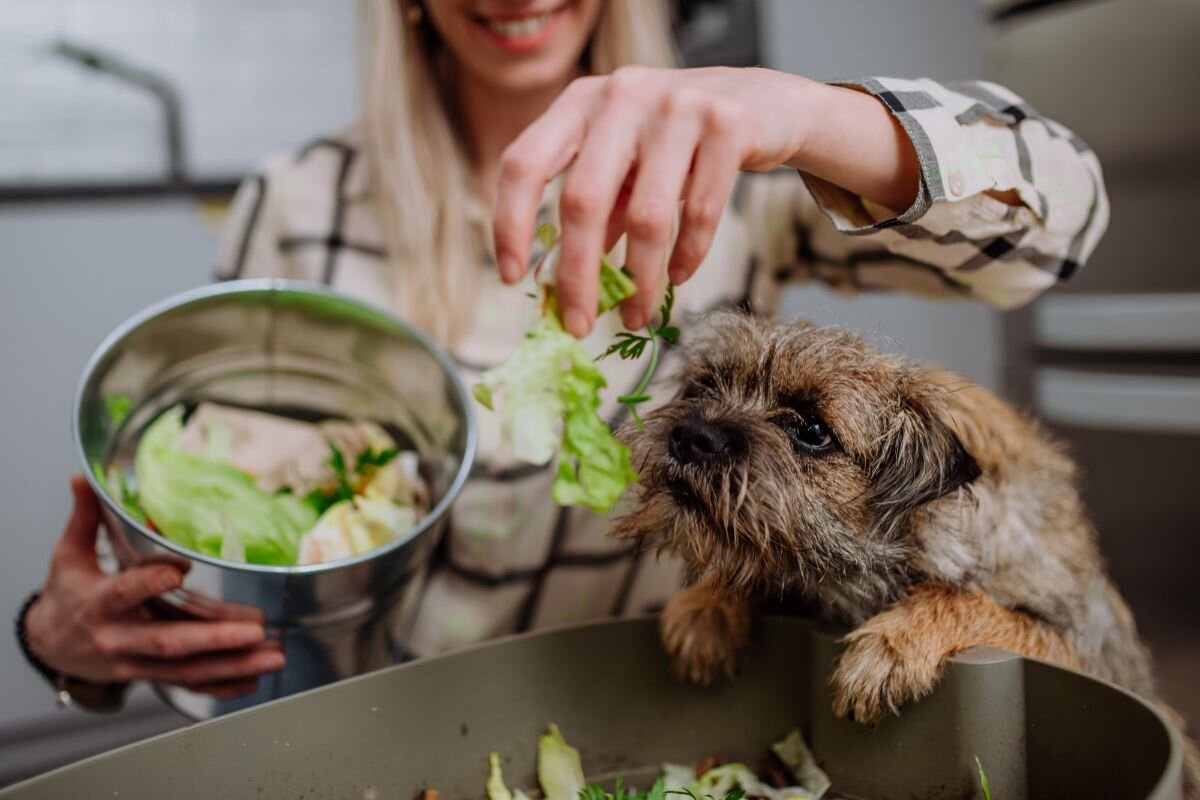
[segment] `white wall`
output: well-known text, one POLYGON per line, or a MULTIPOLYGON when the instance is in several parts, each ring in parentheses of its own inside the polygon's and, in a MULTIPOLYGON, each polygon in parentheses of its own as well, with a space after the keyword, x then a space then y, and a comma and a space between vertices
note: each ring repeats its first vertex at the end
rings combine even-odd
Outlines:
MULTIPOLYGON (((47 46, 59 36, 107 50, 170 77, 182 94, 191 175, 200 178, 238 176, 268 154, 336 129, 351 119, 354 100, 353 3, 340 0, 4 0, 0 11, 0 185, 105 179, 146 180, 162 175, 164 152, 159 112, 146 95, 47 55, 47 46)), ((42 582, 51 548, 67 515, 67 477, 78 468, 70 441, 69 406, 82 367, 95 346, 112 328, 145 305, 210 280, 215 256, 215 219, 189 199, 160 199, 0 204, 0 454, 0 655, 0 784, 181 724, 182 720, 143 690, 116 716, 56 711, 51 690, 24 664, 8 626, 24 597, 42 582)))
MULTIPOLYGON (((766 66, 825 80, 880 75, 962 80, 982 76, 985 20, 977 4, 964 0, 763 0, 759 8, 766 66)), ((992 389, 1000 386, 1000 322, 998 313, 977 302, 923 300, 905 296, 873 295, 848 300, 816 285, 790 290, 781 309, 783 314, 801 314, 821 323, 845 325, 867 333, 878 345, 962 371, 992 389)))
POLYGON ((350 120, 354 106, 354 3, 343 0, 27 0, 5 0, 0 9, 0 145, 0 182, 46 179, 79 181, 82 177, 149 178, 162 174, 165 154, 161 111, 149 93, 51 54, 50 47, 60 39, 107 53, 169 80, 182 98, 189 173, 202 177, 240 175, 270 151, 300 143, 350 120))
POLYGON ((48 686, 25 664, 7 627, 7 619, 43 580, 50 552, 68 512, 68 476, 79 469, 70 434, 70 403, 83 365, 101 339, 120 322, 149 303, 210 280, 215 233, 204 225, 190 202, 154 200, 103 204, 51 205, 0 209, 0 369, 4 386, 0 408, 0 451, 6 455, 0 470, 0 531, 4 544, 0 567, 0 609, 7 629, 0 639, 0 776, 22 765, 7 763, 15 754, 9 745, 22 739, 25 728, 44 731, 48 738, 79 724, 78 714, 59 715, 48 686))

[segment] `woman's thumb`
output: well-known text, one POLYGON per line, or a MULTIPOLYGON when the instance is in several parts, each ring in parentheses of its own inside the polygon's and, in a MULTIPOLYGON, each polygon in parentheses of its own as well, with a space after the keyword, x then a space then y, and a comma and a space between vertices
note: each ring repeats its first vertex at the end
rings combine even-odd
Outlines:
POLYGON ((85 554, 94 561, 95 546, 99 521, 99 513, 98 502, 86 479, 81 475, 74 475, 70 483, 73 496, 73 507, 60 541, 60 546, 73 553, 85 554))

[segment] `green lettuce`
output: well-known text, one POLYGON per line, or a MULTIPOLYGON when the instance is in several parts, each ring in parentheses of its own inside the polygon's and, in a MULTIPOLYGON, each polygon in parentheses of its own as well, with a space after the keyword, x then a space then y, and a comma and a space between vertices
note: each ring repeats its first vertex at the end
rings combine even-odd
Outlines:
POLYGON ((975 760, 977 767, 982 792, 984 796, 985 800, 991 800, 991 796, 989 782, 978 756, 976 756, 975 760))
POLYGON ((820 798, 827 792, 831 785, 830 779, 818 765, 799 730, 793 729, 786 738, 772 745, 772 750, 789 769, 796 780, 798 785, 815 798, 820 798))
POLYGON ((520 789, 510 791, 505 784, 500 763, 500 756, 496 753, 492 753, 489 757, 489 775, 486 785, 486 792, 488 800, 529 800, 528 795, 520 789))
POLYGON ((486 784, 486 792, 488 800, 513 800, 512 794, 505 785, 500 762, 500 757, 496 752, 489 755, 489 774, 486 784))
POLYGON ((297 562, 300 537, 318 520, 315 511, 290 494, 270 494, 258 488, 253 477, 229 464, 208 457, 180 451, 177 445, 183 429, 183 408, 176 406, 163 413, 148 427, 139 442, 135 458, 135 470, 138 504, 158 532, 180 545, 214 557, 242 558, 249 563, 271 565, 293 565, 297 562))
POLYGON ((556 315, 550 314, 542 317, 528 333, 505 363, 484 373, 473 389, 474 398, 490 410, 496 410, 496 399, 502 398, 501 434, 516 459, 533 464, 545 464, 551 460, 560 443, 557 427, 564 414, 566 399, 561 387, 566 371, 566 365, 576 360, 571 356, 582 349, 576 339, 564 330, 556 315))
POLYGON ((584 506, 600 513, 608 511, 628 486, 636 482, 638 476, 632 465, 630 450, 614 436, 608 424, 599 414, 600 390, 606 386, 606 381, 594 362, 577 345, 570 355, 570 368, 562 374, 559 392, 563 400, 564 412, 560 458, 552 496, 558 504, 584 506))
POLYGON ((577 800, 586 786, 579 752, 567 743, 556 724, 550 724, 548 732, 539 738, 537 772, 545 800, 577 800))
POLYGON ((607 257, 602 257, 601 261, 600 280, 598 299, 598 311, 602 314, 614 308, 626 299, 632 297, 636 292, 636 286, 624 270, 616 268, 607 257))
POLYGON ((782 763, 788 767, 796 784, 792 786, 777 789, 765 783, 744 764, 728 763, 711 769, 697 779, 691 767, 675 764, 663 764, 663 777, 668 793, 694 798, 714 797, 725 798, 746 796, 768 800, 821 800, 831 786, 828 776, 820 769, 798 730, 792 730, 785 739, 772 745, 772 750, 782 763))
POLYGON ((112 393, 104 397, 107 412, 112 425, 116 426, 120 426, 127 418, 132 409, 133 403, 132 399, 129 394, 121 393, 112 393))
POLYGON ((106 474, 100 462, 93 462, 92 467, 93 474, 104 492, 117 501, 128 514, 139 523, 146 524, 146 516, 139 504, 135 493, 130 489, 124 474, 118 466, 112 464, 106 474))
MULTIPOLYGON (((563 327, 551 294, 544 303, 543 315, 503 365, 484 373, 473 389, 474 398, 493 412, 501 402, 501 437, 517 460, 534 464, 547 464, 558 451, 560 458, 553 490, 554 501, 562 505, 583 506, 602 514, 610 509, 626 488, 637 480, 628 448, 616 438, 605 420, 599 415, 600 392, 608 384, 593 359, 563 327)), ((601 271, 600 312, 604 313, 635 292, 633 282, 605 259, 601 271)), ((553 232, 540 231, 543 245, 553 246, 553 232)))

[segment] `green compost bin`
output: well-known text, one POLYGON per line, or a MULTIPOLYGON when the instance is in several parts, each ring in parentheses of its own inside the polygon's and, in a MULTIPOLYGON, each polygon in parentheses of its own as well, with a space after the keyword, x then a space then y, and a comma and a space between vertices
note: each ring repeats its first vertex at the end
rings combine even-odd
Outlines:
POLYGON ((1182 753, 1178 736, 1158 710, 1128 692, 1084 675, 999 651, 977 649, 954 659, 935 693, 872 729, 832 716, 827 681, 838 650, 835 636, 802 620, 771 617, 760 624, 748 663, 738 680, 707 690, 681 684, 668 673, 653 619, 610 622, 515 637, 443 657, 401 665, 215 719, 100 755, 0 791, 1 800, 215 800, 412 800, 425 788, 437 789, 442 800, 483 797, 489 752, 501 753, 508 785, 535 788, 536 737, 553 721, 580 751, 590 779, 616 777, 642 785, 664 761, 693 762, 714 754, 755 764, 766 745, 799 726, 840 795, 876 800, 982 799, 975 759, 985 766, 993 799, 1180 800, 1182 753))

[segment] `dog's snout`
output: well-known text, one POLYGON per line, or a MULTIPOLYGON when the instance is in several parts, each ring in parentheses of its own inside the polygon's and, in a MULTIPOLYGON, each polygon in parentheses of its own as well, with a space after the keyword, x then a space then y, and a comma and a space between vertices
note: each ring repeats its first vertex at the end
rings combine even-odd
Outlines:
POLYGON ((675 424, 671 430, 669 438, 669 452, 680 463, 684 464, 704 462, 723 454, 731 449, 735 437, 727 427, 718 424, 695 419, 685 419, 675 424))

